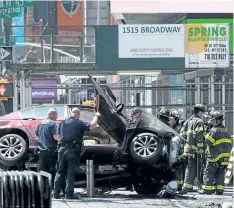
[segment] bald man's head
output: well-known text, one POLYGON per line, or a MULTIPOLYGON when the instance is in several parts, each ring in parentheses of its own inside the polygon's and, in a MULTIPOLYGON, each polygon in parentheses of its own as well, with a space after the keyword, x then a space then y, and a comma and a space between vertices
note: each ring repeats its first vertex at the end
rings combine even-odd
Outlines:
POLYGON ((79 108, 73 108, 71 112, 72 116, 76 117, 78 120, 80 116, 80 112, 79 108))
POLYGON ((47 114, 50 119, 55 120, 57 119, 58 115, 57 110, 53 108, 52 108, 50 109, 49 109, 47 114))

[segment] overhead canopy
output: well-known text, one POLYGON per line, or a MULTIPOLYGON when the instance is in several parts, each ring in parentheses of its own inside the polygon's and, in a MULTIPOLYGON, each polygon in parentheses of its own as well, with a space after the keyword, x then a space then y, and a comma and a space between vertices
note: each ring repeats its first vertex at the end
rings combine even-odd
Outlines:
POLYGON ((167 13, 163 13, 147 14, 129 13, 124 13, 126 14, 122 14, 124 18, 125 23, 128 24, 173 24, 178 23, 185 18, 186 14, 184 13, 179 14, 167 13))

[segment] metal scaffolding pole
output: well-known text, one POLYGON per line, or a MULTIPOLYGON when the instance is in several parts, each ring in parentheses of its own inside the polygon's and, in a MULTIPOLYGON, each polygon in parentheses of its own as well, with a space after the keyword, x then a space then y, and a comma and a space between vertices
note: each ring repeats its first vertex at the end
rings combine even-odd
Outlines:
MULTIPOLYGON (((226 99, 225 95, 226 93, 225 84, 222 84, 222 105, 223 103, 222 109, 222 113, 225 115, 226 114, 225 109, 226 111, 225 107, 226 99)), ((222 83, 224 83, 226 79, 226 75, 223 75, 222 78, 222 83)), ((224 126, 225 125, 225 121, 223 121, 224 126)))
POLYGON ((28 88, 28 106, 31 107, 32 105, 32 88, 30 85, 28 88))
POLYGON ((16 112, 14 111, 18 111, 18 80, 17 76, 18 75, 14 76, 13 82, 14 92, 13 107, 13 111, 16 112))
POLYGON ((25 76, 24 71, 21 71, 20 74, 20 109, 26 108, 25 107, 25 96, 26 98, 25 93, 25 76))
MULTIPOLYGON (((215 103, 215 90, 214 79, 215 75, 212 75, 210 79, 211 81, 211 102, 210 102, 213 106, 215 103)), ((214 110, 214 107, 213 108, 214 110)))
POLYGON ((73 92, 72 94, 72 89, 69 89, 68 92, 68 104, 72 104, 72 96, 73 92))
POLYGON ((199 83, 200 85, 200 79, 198 76, 196 79, 195 77, 195 81, 197 85, 195 86, 197 86, 197 90, 195 92, 195 103, 199 103, 202 101, 200 99, 201 97, 200 93, 201 89, 199 83))

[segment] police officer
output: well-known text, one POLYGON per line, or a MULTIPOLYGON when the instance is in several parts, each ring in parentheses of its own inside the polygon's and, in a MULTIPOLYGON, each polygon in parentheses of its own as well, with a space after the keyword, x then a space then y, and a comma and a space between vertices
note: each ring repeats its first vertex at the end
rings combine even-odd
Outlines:
MULTIPOLYGON (((182 189, 184 176, 185 168, 184 158, 183 149, 184 145, 183 141, 181 143, 179 159, 180 158, 182 162, 182 164, 177 168, 176 173, 176 179, 178 187, 178 189, 176 190, 181 191, 182 189)), ((181 131, 182 126, 179 121, 180 119, 179 113, 175 109, 171 109, 170 112, 170 118, 169 123, 172 128, 178 133, 180 134, 180 129, 181 131)))
POLYGON ((38 165, 38 171, 42 171, 49 172, 53 175, 55 174, 55 168, 57 160, 57 155, 56 151, 57 147, 57 141, 59 138, 58 130, 56 122, 56 120, 58 116, 56 109, 49 109, 48 113, 46 114, 48 115, 46 119, 41 121, 37 127, 35 131, 35 133, 38 137, 38 148, 39 152, 38 165))
POLYGON ((229 158, 231 155, 232 144, 231 143, 231 137, 227 130, 224 126, 222 122, 224 119, 224 115, 217 111, 211 113, 211 117, 212 127, 210 131, 206 136, 206 142, 208 149, 207 161, 206 166, 204 173, 203 180, 202 190, 197 191, 202 194, 211 194, 215 191, 217 195, 222 195, 224 190, 224 185, 225 169, 228 164, 229 158), (216 183, 216 186, 214 186, 214 179, 216 183))
POLYGON ((163 108, 160 108, 158 113, 157 116, 159 119, 160 120, 164 123, 168 125, 169 126, 170 126, 169 121, 170 115, 170 111, 168 109, 161 107, 163 108))
POLYGON ((194 180, 197 174, 197 162, 197 156, 199 156, 202 152, 203 154, 204 143, 204 139, 203 135, 204 131, 203 126, 203 118, 205 110, 204 106, 200 104, 196 104, 194 107, 193 112, 194 110, 194 115, 187 120, 184 124, 181 130, 181 134, 187 142, 184 147, 184 155, 186 155, 188 159, 185 174, 184 182, 183 187, 183 191, 184 193, 193 191, 193 188, 194 180))
POLYGON ((80 116, 80 110, 77 108, 73 108, 72 111, 71 117, 65 120, 60 124, 59 128, 59 132, 61 136, 58 153, 57 173, 55 177, 53 194, 54 198, 60 198, 60 193, 63 188, 65 179, 66 181, 65 196, 68 200, 74 198, 74 185, 76 173, 77 173, 80 160, 81 147, 83 142, 84 132, 96 127, 98 120, 98 116, 99 118, 101 113, 97 112, 94 117, 90 124, 86 123, 81 120, 79 120, 80 116))

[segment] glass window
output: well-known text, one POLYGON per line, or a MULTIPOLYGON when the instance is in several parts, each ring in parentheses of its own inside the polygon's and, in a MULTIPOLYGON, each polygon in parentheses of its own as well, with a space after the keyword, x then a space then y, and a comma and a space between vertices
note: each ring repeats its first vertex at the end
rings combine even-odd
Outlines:
POLYGON ((20 111, 21 114, 23 118, 28 118, 26 117, 30 118, 28 117, 33 117, 33 108, 29 108, 31 109, 28 109, 20 111))
POLYGON ((52 108, 55 108, 57 110, 59 118, 60 117, 64 117, 64 111, 65 107, 64 105, 62 106, 48 106, 38 107, 34 108, 34 115, 35 117, 38 116, 46 117, 47 115, 48 110, 52 108))
MULTIPOLYGON (((85 122, 91 122, 93 118, 94 114, 92 109, 87 109, 80 107, 79 109, 81 114, 80 115, 80 120, 84 121, 85 122)), ((78 106, 73 105, 75 106, 69 106, 69 114, 68 116, 72 115, 71 114, 72 109, 78 106)))

